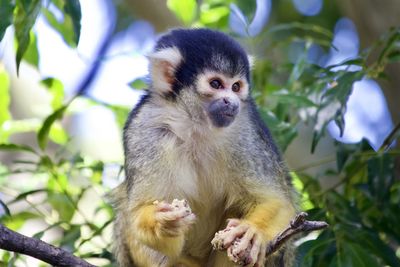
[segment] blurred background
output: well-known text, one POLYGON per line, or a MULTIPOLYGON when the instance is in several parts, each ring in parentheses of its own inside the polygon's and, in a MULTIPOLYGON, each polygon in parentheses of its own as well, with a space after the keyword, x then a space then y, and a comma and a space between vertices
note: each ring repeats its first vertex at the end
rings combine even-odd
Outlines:
MULTIPOLYGON (((283 152, 296 187, 301 194, 301 207, 309 213, 311 219, 326 220, 331 227, 320 233, 313 233, 299 240, 298 266, 400 266, 400 161, 399 157, 400 107, 400 1, 346 0, 329 1, 325 0, 184 0, 119 0, 111 1, 21 0, 17 1, 0 1, 0 186, 0 210, 1 222, 12 229, 62 247, 99 266, 115 266, 111 253, 112 208, 108 205, 106 194, 124 179, 123 169, 122 128, 129 112, 147 88, 148 61, 146 55, 163 32, 176 27, 207 27, 225 32, 238 40, 255 59, 252 81, 252 90, 261 114, 283 152)), ((0 266, 43 266, 38 260, 0 250, 0 266)))

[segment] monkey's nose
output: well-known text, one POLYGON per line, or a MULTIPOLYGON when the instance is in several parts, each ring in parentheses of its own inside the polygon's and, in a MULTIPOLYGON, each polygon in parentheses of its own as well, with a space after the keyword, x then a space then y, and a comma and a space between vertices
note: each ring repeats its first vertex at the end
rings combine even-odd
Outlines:
POLYGON ((223 98, 223 107, 224 111, 223 113, 228 116, 236 116, 236 113, 237 115, 239 105, 233 101, 228 98, 223 98))

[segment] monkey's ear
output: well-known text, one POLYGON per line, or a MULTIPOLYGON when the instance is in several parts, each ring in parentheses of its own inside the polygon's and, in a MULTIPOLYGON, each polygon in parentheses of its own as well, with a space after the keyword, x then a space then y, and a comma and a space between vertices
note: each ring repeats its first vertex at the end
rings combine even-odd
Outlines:
POLYGON ((176 69, 180 64, 182 62, 183 58, 178 48, 174 47, 169 47, 164 49, 160 50, 148 55, 150 62, 149 69, 152 82, 152 86, 151 90, 155 90, 161 93, 167 93, 172 91, 172 85, 175 79, 175 73, 176 69))

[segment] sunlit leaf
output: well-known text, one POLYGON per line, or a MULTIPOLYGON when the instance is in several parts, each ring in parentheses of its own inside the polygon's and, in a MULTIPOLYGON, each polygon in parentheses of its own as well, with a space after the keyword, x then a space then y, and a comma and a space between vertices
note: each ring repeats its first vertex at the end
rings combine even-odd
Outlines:
POLYGON ((12 23, 13 14, 14 8, 15 6, 13 1, 7 0, 0 0, 0 41, 3 39, 5 32, 8 26, 10 26, 12 23))
POLYGON ((138 89, 144 89, 148 87, 148 85, 144 79, 145 78, 141 77, 139 78, 138 78, 130 82, 129 85, 131 88, 138 89))
POLYGON ((64 113, 67 108, 67 106, 63 106, 58 109, 52 114, 48 117, 47 117, 37 135, 37 138, 39 146, 44 151, 46 147, 48 142, 50 129, 55 121, 63 117, 64 113))
POLYGON ((27 50, 30 43, 30 31, 33 26, 40 11, 41 7, 41 0, 20 0, 16 1, 17 5, 14 14, 14 21, 15 33, 18 44, 16 56, 17 71, 19 70, 19 66, 22 59, 24 55, 27 50))
POLYGON ((52 101, 51 106, 52 104, 53 109, 57 109, 61 107, 63 103, 64 97, 64 87, 61 81, 57 79, 53 78, 47 78, 41 81, 41 83, 46 86, 46 87, 51 93, 53 98, 52 101))
POLYGON ((57 144, 63 145, 66 144, 69 138, 67 133, 62 126, 62 124, 58 122, 55 122, 50 129, 49 134, 49 139, 53 142, 57 144))
POLYGON ((205 24, 210 24, 215 23, 227 16, 229 15, 229 8, 225 6, 221 6, 213 8, 212 8, 202 11, 200 15, 200 21, 205 24))
POLYGON ((39 54, 37 44, 37 39, 36 35, 32 30, 30 33, 30 42, 28 47, 23 57, 27 62, 36 67, 38 67, 39 59, 39 54))
POLYGON ((2 222, 5 226, 15 231, 21 228, 27 221, 31 219, 35 219, 40 217, 39 215, 31 212, 25 211, 15 214, 12 214, 12 216, 8 216, 3 218, 2 222))
POLYGON ((0 129, 4 122, 10 119, 11 115, 9 111, 10 100, 9 89, 9 78, 6 72, 5 71, 0 69, 0 129))
POLYGON ((168 8, 172 11, 173 11, 176 16, 187 26, 189 26, 194 19, 196 15, 197 11, 197 4, 195 0, 187 0, 183 1, 179 0, 168 0, 167 3, 168 8))

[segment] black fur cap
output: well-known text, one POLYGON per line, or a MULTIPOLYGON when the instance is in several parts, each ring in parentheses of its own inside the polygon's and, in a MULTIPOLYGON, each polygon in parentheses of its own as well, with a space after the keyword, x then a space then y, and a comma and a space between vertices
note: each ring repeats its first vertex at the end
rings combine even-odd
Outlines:
POLYGON ((183 61, 176 70, 175 77, 176 81, 173 85, 173 89, 177 94, 182 87, 193 84, 194 80, 199 73, 205 70, 210 70, 223 73, 230 76, 243 75, 249 82, 249 63, 247 55, 243 48, 234 39, 223 33, 208 29, 174 29, 161 37, 156 44, 154 51, 159 51, 165 48, 174 47, 178 48, 183 57, 183 61))

